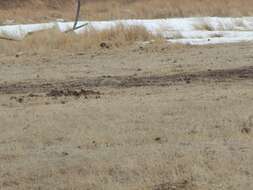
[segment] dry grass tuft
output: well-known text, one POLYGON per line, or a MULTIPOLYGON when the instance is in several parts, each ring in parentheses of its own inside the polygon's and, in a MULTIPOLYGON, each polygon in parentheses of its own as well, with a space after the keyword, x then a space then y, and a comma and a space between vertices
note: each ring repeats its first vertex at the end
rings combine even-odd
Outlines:
POLYGON ((203 22, 202 24, 197 24, 194 26, 195 30, 199 30, 210 31, 214 31, 214 27, 213 29, 212 26, 208 23, 204 21, 203 22))
POLYGON ((82 34, 81 35, 77 35, 73 33, 62 33, 56 30, 52 30, 35 33, 28 36, 22 41, 12 41, 2 40, 0 44, 0 51, 3 53, 12 54, 18 52, 25 51, 32 52, 49 53, 53 50, 60 50, 72 52, 73 51, 80 51, 90 49, 102 48, 106 49, 113 48, 119 48, 119 47, 131 45, 138 42, 154 41, 159 43, 163 41, 162 37, 158 36, 155 36, 149 32, 143 27, 139 26, 134 26, 126 27, 122 25, 119 25, 108 30, 98 31, 93 28, 91 28, 82 34))

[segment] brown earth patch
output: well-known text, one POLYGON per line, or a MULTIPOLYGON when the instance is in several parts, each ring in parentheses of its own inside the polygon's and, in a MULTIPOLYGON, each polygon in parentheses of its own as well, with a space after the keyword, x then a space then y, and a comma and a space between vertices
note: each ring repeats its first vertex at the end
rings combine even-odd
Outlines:
POLYGON ((134 76, 108 76, 93 78, 82 78, 77 80, 69 81, 55 82, 39 83, 41 82, 33 83, 26 83, 26 82, 11 84, 4 84, 0 85, 0 94, 30 93, 47 93, 48 96, 80 96, 90 94, 94 94, 99 95, 99 92, 82 90, 83 88, 108 87, 112 87, 116 88, 118 87, 125 88, 145 86, 170 86, 174 84, 183 83, 189 84, 193 82, 209 81, 222 82, 220 81, 238 80, 253 79, 253 67, 251 66, 241 68, 222 70, 211 70, 193 73, 187 73, 171 75, 164 75, 142 76, 138 77, 134 76), (66 90, 55 90, 57 89, 68 89, 66 90), (81 89, 81 90, 77 90, 75 89, 81 89))

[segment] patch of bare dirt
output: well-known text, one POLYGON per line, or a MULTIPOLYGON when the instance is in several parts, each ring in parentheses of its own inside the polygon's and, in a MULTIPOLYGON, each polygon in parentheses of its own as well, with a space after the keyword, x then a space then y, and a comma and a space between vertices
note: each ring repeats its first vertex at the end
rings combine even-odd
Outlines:
POLYGON ((141 49, 107 49, 77 53, 57 52, 50 54, 24 54, 20 56, 0 54, 0 189, 16 190, 33 189, 49 190, 54 189, 131 190, 188 190, 253 189, 253 148, 253 89, 252 44, 231 45, 192 47, 171 47, 161 51, 157 47, 141 49))
POLYGON ((92 91, 88 90, 83 90, 82 88, 106 87, 123 88, 135 87, 150 86, 167 86, 176 85, 183 82, 187 84, 194 82, 199 82, 203 81, 207 82, 216 81, 216 82, 223 81, 236 80, 253 79, 253 66, 239 68, 223 70, 210 70, 201 72, 189 73, 185 73, 173 75, 149 76, 148 77, 144 76, 137 77, 135 76, 120 76, 100 77, 96 78, 86 79, 85 78, 71 81, 53 82, 48 81, 47 83, 19 83, 3 85, 4 84, 0 85, 0 94, 27 93, 47 93, 48 96, 83 96, 93 94, 100 95, 99 92, 92 91), (58 90, 54 88, 63 89, 68 89, 66 90, 58 90), (82 90, 74 90, 78 88, 82 90))

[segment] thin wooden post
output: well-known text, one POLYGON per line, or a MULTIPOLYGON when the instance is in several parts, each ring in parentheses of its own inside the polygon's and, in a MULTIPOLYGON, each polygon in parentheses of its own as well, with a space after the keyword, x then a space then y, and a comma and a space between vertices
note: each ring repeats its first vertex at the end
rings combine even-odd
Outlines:
POLYGON ((76 0, 76 4, 77 4, 75 21, 73 27, 73 31, 83 27, 87 25, 88 25, 88 23, 78 26, 77 27, 79 20, 80 15, 81 1, 80 0, 76 0))
POLYGON ((80 12, 81 3, 80 0, 76 0, 77 7, 76 8, 76 12, 75 21, 73 26, 73 30, 76 30, 77 25, 79 20, 80 12))

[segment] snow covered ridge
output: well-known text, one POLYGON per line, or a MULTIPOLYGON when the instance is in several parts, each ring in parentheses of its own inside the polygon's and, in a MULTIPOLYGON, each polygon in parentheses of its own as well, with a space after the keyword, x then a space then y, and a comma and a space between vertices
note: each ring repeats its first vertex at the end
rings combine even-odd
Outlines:
MULTIPOLYGON (((124 26, 142 26, 154 34, 159 34, 166 38, 168 42, 195 45, 213 44, 246 42, 253 41, 253 17, 230 18, 212 17, 197 17, 195 18, 177 18, 165 19, 143 20, 121 20, 109 21, 79 22, 79 26, 88 22, 88 25, 75 31, 75 33, 80 34, 92 27, 93 28, 99 31, 109 29, 120 24, 124 26)), ((70 31, 73 26, 73 22, 54 22, 50 23, 34 24, 0 26, 0 38, 15 40, 23 40, 28 34, 44 30, 55 28, 62 32, 70 31)))

